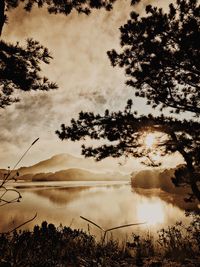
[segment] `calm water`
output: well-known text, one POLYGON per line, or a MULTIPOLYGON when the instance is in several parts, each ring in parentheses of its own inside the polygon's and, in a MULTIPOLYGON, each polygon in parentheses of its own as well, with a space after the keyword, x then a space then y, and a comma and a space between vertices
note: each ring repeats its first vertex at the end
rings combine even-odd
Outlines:
MULTIPOLYGON (((158 190, 140 190, 136 192, 133 190, 128 182, 109 182, 57 182, 33 183, 21 182, 13 185, 22 193, 22 202, 4 206, 0 208, 1 215, 0 220, 0 231, 6 231, 13 228, 13 226, 21 223, 32 217, 37 211, 37 218, 32 222, 25 226, 25 228, 32 228, 33 225, 38 224, 45 220, 59 226, 60 224, 82 229, 88 231, 88 223, 79 217, 83 216, 93 221, 106 229, 125 224, 138 223, 146 222, 146 224, 139 226, 134 226, 113 231, 114 236, 119 238, 125 238, 127 234, 134 232, 140 233, 149 231, 154 232, 161 228, 174 223, 179 220, 187 221, 183 209, 180 209, 181 205, 175 204, 171 196, 158 190)), ((90 232, 98 237, 100 234, 100 230, 90 224, 90 232)))

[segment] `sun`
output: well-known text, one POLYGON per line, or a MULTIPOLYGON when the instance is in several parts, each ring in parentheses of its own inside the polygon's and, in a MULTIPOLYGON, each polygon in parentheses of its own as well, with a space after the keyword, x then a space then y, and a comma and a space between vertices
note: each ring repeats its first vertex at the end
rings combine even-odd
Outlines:
POLYGON ((151 133, 149 133, 145 136, 144 141, 144 143, 147 148, 151 148, 154 146, 156 139, 155 141, 156 137, 155 134, 151 133))

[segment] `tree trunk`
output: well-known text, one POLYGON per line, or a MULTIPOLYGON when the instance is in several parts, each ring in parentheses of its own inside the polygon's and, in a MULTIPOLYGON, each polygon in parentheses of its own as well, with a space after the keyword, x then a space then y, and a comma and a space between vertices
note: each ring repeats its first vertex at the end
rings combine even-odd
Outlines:
POLYGON ((190 158, 186 157, 185 158, 183 154, 182 154, 186 162, 187 167, 189 172, 190 185, 193 193, 194 193, 195 196, 198 200, 200 203, 200 191, 198 187, 197 182, 195 171, 190 158))
POLYGON ((1 36, 4 24, 6 20, 5 9, 5 1, 4 0, 0 0, 0 36, 1 36))
POLYGON ((197 183, 193 177, 194 177, 196 176, 192 173, 189 175, 191 175, 190 180, 191 187, 192 191, 193 192, 195 196, 198 200, 200 203, 200 191, 198 187, 197 183))
POLYGON ((197 176, 195 172, 195 170, 192 163, 192 158, 185 152, 184 148, 180 145, 175 133, 174 132, 170 132, 170 134, 172 138, 177 145, 177 150, 183 157, 186 163, 187 168, 189 173, 189 180, 188 184, 189 184, 194 195, 198 200, 200 203, 200 191, 198 187, 197 182, 198 181, 197 176))

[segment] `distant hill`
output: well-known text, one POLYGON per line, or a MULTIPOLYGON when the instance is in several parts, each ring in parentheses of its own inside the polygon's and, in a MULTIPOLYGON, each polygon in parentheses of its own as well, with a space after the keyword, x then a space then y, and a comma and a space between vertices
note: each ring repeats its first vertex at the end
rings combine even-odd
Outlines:
POLYGON ((48 159, 42 161, 34 165, 27 167, 22 167, 18 170, 21 175, 28 174, 32 173, 30 174, 44 173, 53 172, 69 168, 71 168, 79 166, 87 165, 86 163, 85 165, 85 160, 81 158, 75 157, 73 155, 65 154, 57 154, 59 155, 55 155, 48 159))
POLYGON ((171 179, 174 175, 175 170, 181 166, 177 166, 177 168, 165 169, 166 170, 160 169, 158 169, 144 170, 132 175, 131 177, 131 181, 132 187, 137 188, 149 189, 158 188, 166 192, 171 193, 184 193, 188 192, 188 188, 179 187, 175 187, 171 179))
MULTIPOLYGON (((22 167, 14 171, 11 177, 18 171, 19 175, 18 179, 22 180, 33 181, 75 181, 102 180, 130 180, 130 175, 125 175, 118 171, 107 171, 113 168, 106 162, 96 162, 92 159, 75 157, 75 156, 68 154, 59 154, 28 167, 22 167)), ((3 178, 5 173, 8 173, 8 171, 4 169, 0 169, 0 179, 3 178)))
MULTIPOLYGON (((141 195, 150 197, 157 196, 167 202, 177 206, 184 210, 199 210, 199 204, 197 200, 192 202, 187 202, 184 200, 188 195, 188 193, 191 193, 191 189, 189 186, 181 187, 176 187, 173 183, 171 179, 174 175, 176 168, 170 168, 172 169, 158 170, 147 170, 141 171, 136 174, 132 175, 131 180, 131 184, 135 192, 141 195)), ((177 168, 179 167, 181 166, 177 166, 177 168)))
POLYGON ((105 180, 109 181, 116 180, 130 180, 130 176, 128 175, 123 175, 119 173, 93 173, 93 172, 82 169, 74 168, 70 168, 72 169, 63 170, 56 172, 31 174, 27 174, 20 176, 20 179, 26 180, 39 181, 101 181, 105 180))
MULTIPOLYGON (((38 163, 34 165, 27 167, 22 167, 18 170, 20 174, 20 175, 29 174, 29 173, 34 174, 41 173, 56 172, 61 170, 65 170, 71 168, 76 168, 83 169, 95 172, 103 172, 107 171, 112 170, 112 166, 109 162, 105 161, 97 162, 93 160, 95 159, 89 158, 82 158, 78 157, 65 153, 61 154, 55 155, 48 159, 41 161, 38 163)), ((120 172, 120 167, 116 167, 116 162, 114 166, 113 164, 113 169, 120 172)))

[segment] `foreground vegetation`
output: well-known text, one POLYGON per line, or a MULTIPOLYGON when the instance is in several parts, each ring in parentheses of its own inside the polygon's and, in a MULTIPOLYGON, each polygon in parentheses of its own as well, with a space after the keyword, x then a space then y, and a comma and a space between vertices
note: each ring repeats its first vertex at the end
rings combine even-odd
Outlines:
POLYGON ((199 266, 200 260, 200 215, 193 215, 190 226, 184 226, 181 222, 177 223, 173 226, 160 230, 156 239, 148 235, 141 237, 134 234, 129 238, 129 242, 121 244, 111 238, 105 242, 98 241, 92 236, 80 230, 73 230, 68 227, 61 227, 57 228, 52 224, 48 224, 44 221, 41 226, 35 226, 33 231, 16 231, 11 234, 0 234, 0 267, 16 266, 25 267, 46 267, 50 266, 67 267, 75 266, 90 267, 103 266, 108 267, 127 266, 127 267, 136 266, 199 266))

